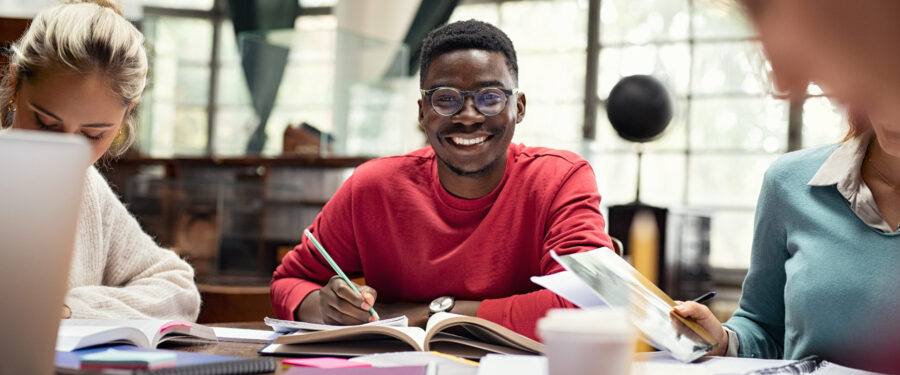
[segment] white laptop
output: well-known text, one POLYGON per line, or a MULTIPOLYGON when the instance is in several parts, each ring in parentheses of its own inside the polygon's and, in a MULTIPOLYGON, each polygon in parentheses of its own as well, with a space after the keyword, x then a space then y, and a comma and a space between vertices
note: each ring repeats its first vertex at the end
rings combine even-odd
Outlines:
POLYGON ((0 136, 0 333, 0 374, 52 374, 54 370, 54 347, 67 285, 85 176, 91 157, 90 147, 82 137, 41 132, 17 131, 1 131, 0 136))

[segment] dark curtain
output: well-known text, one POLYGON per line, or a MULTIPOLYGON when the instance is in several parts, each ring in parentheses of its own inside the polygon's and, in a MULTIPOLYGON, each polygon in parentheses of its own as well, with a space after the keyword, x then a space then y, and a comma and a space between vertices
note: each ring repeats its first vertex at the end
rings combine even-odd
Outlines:
POLYGON ((253 107, 259 119, 259 123, 250 138, 246 147, 246 154, 251 155, 260 155, 266 141, 265 129, 268 118, 274 106, 276 96, 288 60, 289 48, 266 42, 266 33, 273 30, 293 29, 295 20, 299 12, 299 4, 297 0, 258 0, 254 1, 238 0, 229 0, 229 9, 240 54, 244 76, 251 96, 253 107))
POLYGON ((434 29, 446 23, 449 19, 453 11, 458 4, 460 0, 444 0, 440 1, 426 0, 422 0, 408 31, 402 42, 409 47, 409 56, 404 56, 399 50, 393 63, 389 66, 388 70, 385 74, 386 77, 392 77, 411 76, 417 72, 422 44, 423 40, 428 33, 434 29), (406 72, 401 71, 402 62, 408 63, 408 68, 406 72))

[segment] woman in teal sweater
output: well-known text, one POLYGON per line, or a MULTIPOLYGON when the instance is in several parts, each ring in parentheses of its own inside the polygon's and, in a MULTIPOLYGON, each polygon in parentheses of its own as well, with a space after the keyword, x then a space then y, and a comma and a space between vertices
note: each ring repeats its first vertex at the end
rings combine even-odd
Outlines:
POLYGON ((706 307, 689 301, 676 307, 678 314, 693 317, 720 340, 712 355, 796 359, 810 355, 856 367, 897 371, 900 327, 895 321, 900 311, 900 129, 900 48, 900 29, 896 22, 900 2, 889 0, 858 2, 839 0, 741 0, 758 29, 761 42, 772 67, 776 85, 792 95, 803 95, 809 82, 819 83, 834 100, 855 110, 849 135, 842 144, 784 154, 766 173, 757 208, 750 269, 744 284, 739 309, 723 327, 706 307))

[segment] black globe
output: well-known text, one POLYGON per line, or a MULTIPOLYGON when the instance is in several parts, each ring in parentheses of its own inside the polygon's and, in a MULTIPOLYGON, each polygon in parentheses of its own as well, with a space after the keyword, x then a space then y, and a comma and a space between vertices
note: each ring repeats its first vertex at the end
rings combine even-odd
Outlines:
POLYGON ((663 84, 653 77, 646 75, 634 75, 623 78, 613 87, 606 102, 607 116, 614 129, 622 138, 634 142, 644 142, 651 141, 659 137, 668 125, 673 115, 673 109, 671 96, 663 84))

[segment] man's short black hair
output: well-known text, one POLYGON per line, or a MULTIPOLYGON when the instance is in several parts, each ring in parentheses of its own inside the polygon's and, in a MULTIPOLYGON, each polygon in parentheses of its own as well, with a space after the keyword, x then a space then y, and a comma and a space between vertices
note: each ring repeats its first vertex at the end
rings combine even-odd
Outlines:
POLYGON ((424 80, 431 62, 437 56, 458 50, 473 49, 502 53, 505 57, 507 66, 514 81, 518 82, 518 70, 516 54, 513 44, 506 34, 498 28, 486 22, 471 20, 454 22, 431 31, 423 41, 420 57, 420 85, 424 84, 424 80))

